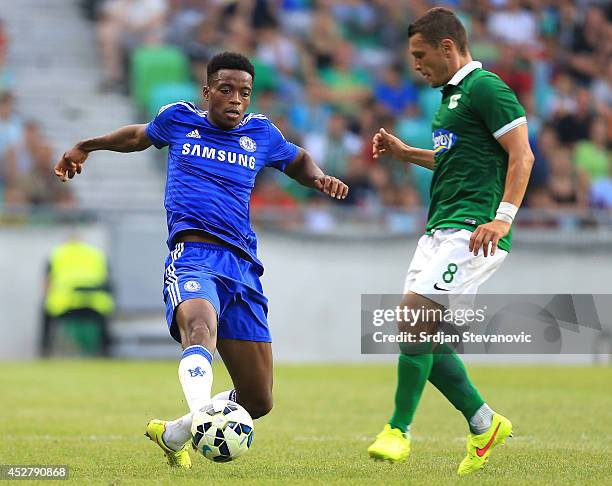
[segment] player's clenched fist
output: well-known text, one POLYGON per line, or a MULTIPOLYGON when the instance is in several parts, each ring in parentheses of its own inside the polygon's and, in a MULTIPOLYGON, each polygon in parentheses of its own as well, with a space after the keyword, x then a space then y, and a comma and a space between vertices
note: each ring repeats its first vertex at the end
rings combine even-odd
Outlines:
POLYGON ((348 193, 349 189, 347 185, 340 180, 334 177, 326 175, 324 175, 315 179, 315 188, 321 192, 329 195, 334 198, 339 199, 345 199, 348 193))
POLYGON ((390 155, 400 160, 400 155, 406 146, 403 142, 393 135, 389 134, 384 128, 380 128, 378 132, 373 137, 373 156, 376 160, 381 155, 390 155))
POLYGON ((80 174, 82 171, 82 166, 89 154, 75 146, 75 147, 64 153, 59 162, 55 165, 54 172, 61 180, 63 182, 73 178, 76 174, 80 174))

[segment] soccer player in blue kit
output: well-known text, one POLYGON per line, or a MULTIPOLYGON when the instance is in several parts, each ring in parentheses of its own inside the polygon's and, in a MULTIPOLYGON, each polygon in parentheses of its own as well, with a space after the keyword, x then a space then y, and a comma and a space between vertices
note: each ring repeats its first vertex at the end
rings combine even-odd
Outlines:
POLYGON ((231 399, 244 406, 254 419, 267 414, 272 407, 272 362, 271 337, 267 322, 267 302, 260 280, 264 269, 256 254, 257 241, 249 220, 249 200, 258 172, 266 166, 278 169, 305 186, 313 188, 336 199, 345 199, 349 188, 339 179, 324 174, 304 149, 287 141, 275 125, 261 114, 247 114, 255 73, 252 63, 241 54, 226 52, 213 56, 207 66, 207 85, 202 89, 209 111, 202 111, 193 104, 181 101, 162 107, 154 120, 147 124, 125 126, 107 135, 82 141, 65 153, 55 167, 55 174, 64 182, 81 173, 89 153, 98 150, 125 152, 141 151, 153 145, 158 148, 169 146, 165 198, 170 253, 165 264, 164 302, 170 335, 183 347, 178 374, 190 412, 174 421, 151 420, 144 433, 162 448, 171 466, 187 468, 192 467, 186 443, 190 440, 191 415, 214 399, 231 399), (211 396, 213 378, 211 365, 215 348, 219 351, 233 381, 234 389, 211 396))

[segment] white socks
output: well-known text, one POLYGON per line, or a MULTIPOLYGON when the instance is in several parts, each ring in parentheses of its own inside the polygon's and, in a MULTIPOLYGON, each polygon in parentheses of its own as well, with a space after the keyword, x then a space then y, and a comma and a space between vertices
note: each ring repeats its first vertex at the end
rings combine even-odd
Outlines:
POLYGON ((191 412, 199 410, 210 402, 210 398, 213 380, 212 368, 211 364, 213 358, 211 353, 202 345, 195 345, 187 347, 183 352, 182 357, 179 365, 178 374, 188 406, 191 412))
POLYGON ((475 413, 469 421, 469 425, 472 433, 478 435, 485 433, 491 427, 492 423, 492 419, 494 412, 485 402, 475 413))
POLYGON ((193 412, 199 410, 212 401, 221 399, 230 400, 235 400, 235 390, 229 390, 218 394, 210 398, 213 380, 212 365, 212 355, 204 346, 194 345, 186 348, 183 352, 179 367, 178 374, 190 412, 175 420, 167 422, 163 437, 163 441, 167 446, 175 451, 181 449, 190 438, 193 412))

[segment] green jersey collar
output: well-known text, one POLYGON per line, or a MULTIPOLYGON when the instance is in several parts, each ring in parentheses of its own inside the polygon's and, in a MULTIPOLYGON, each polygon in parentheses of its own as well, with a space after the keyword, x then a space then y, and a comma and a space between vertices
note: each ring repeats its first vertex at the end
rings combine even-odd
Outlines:
POLYGON ((471 61, 458 70, 453 76, 447 84, 447 86, 450 85, 456 86, 469 74, 476 69, 482 68, 482 63, 477 61, 471 61))

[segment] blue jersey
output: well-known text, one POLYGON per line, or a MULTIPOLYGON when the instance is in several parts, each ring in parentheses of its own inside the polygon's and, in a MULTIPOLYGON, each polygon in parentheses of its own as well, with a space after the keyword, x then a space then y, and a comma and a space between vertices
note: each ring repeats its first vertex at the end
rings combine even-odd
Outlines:
POLYGON ((215 236, 237 249, 263 269, 256 255, 257 247, 256 236, 251 227, 249 214, 250 198, 257 174, 263 167, 270 166, 282 171, 297 155, 299 148, 286 140, 276 126, 261 114, 247 114, 238 126, 229 130, 218 128, 209 121, 207 112, 199 109, 191 103, 181 101, 162 107, 153 121, 146 128, 147 135, 157 148, 169 146, 165 195, 168 231, 168 247, 172 250, 176 233, 186 230, 200 230, 215 236))

